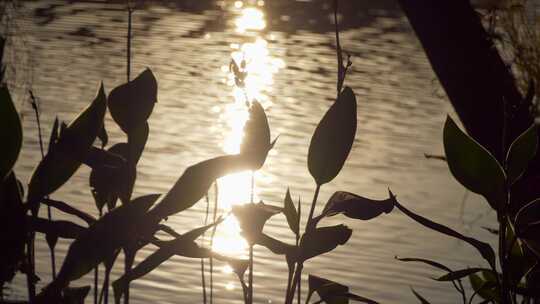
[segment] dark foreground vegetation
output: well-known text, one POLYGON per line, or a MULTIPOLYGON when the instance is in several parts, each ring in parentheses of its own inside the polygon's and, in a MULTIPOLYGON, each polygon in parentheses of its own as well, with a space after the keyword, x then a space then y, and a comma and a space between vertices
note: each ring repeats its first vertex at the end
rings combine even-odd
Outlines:
MULTIPOLYGON (((99 84, 94 100, 69 124, 56 120, 46 148, 40 135, 41 158, 29 181, 20 181, 13 170, 19 154, 23 137, 21 123, 2 73, 0 79, 0 132, 2 145, 0 161, 0 240, 1 244, 0 289, 19 272, 27 277, 28 303, 83 303, 93 289, 93 303, 129 302, 131 282, 144 276, 175 255, 201 260, 202 269, 206 260, 219 260, 229 264, 241 283, 244 303, 253 303, 253 246, 263 246, 276 255, 276 262, 284 262, 288 265, 287 287, 284 293, 284 303, 346 303, 350 301, 378 303, 353 292, 336 278, 322 278, 309 273, 307 292, 302 293, 301 280, 304 263, 347 243, 353 231, 345 225, 323 226, 320 221, 327 217, 340 216, 366 221, 397 209, 422 226, 452 238, 456 238, 475 248, 484 261, 485 266, 452 270, 438 262, 415 257, 398 259, 405 262, 418 262, 441 270, 441 276, 435 279, 455 287, 464 303, 540 303, 540 208, 538 156, 538 129, 534 123, 536 78, 530 74, 526 95, 503 62, 477 15, 466 1, 442 1, 437 4, 403 0, 401 4, 425 48, 441 82, 469 134, 461 130, 451 117, 446 118, 443 137, 445 156, 441 157, 457 181, 470 191, 482 195, 497 215, 497 223, 487 228, 498 241, 499 248, 493 248, 486 242, 469 237, 410 210, 389 190, 387 199, 375 200, 345 191, 334 192, 320 214, 314 214, 320 188, 337 176, 344 165, 355 138, 357 124, 356 95, 345 83, 350 61, 344 60, 336 25, 337 65, 336 98, 314 131, 309 148, 307 166, 315 188, 305 227, 300 227, 300 202, 296 206, 288 189, 282 206, 251 202, 234 207, 232 212, 239 220, 243 234, 249 245, 249 259, 243 260, 221 255, 201 245, 196 241, 208 231, 213 231, 229 213, 215 218, 210 224, 188 231, 178 232, 165 224, 166 217, 185 211, 205 197, 217 179, 231 173, 248 170, 255 171, 263 166, 268 153, 279 141, 271 136, 269 123, 263 108, 256 100, 248 100, 250 118, 244 128, 244 138, 239 155, 223 155, 194 164, 186 169, 168 193, 151 193, 138 197, 131 197, 137 174, 137 164, 143 153, 150 131, 147 121, 157 103, 158 82, 149 68, 130 80, 130 55, 128 46, 127 82, 106 93, 104 84, 99 84), (52 197, 82 165, 90 166, 89 186, 100 215, 96 218, 52 197), (485 56, 474 64, 448 47, 433 34, 447 31, 449 35, 458 33, 448 25, 457 21, 449 20, 440 27, 426 25, 438 14, 452 14, 471 28, 460 39, 471 39, 471 56, 485 56), (36 233, 44 233, 50 250, 53 279, 41 290, 35 290, 39 275, 35 273, 34 242, 36 233), (285 215, 291 232, 296 240, 294 244, 284 242, 262 232, 266 221, 282 211, 285 215), (125 142, 109 144, 104 118, 107 109, 125 135, 125 142), (463 82, 462 74, 469 71, 487 77, 478 83, 481 89, 488 81, 502 85, 481 96, 482 90, 463 82), (57 268, 55 259, 55 245, 59 238, 72 240, 65 258, 57 268), (51 207, 85 222, 85 226, 51 218, 51 207), (124 273, 119 278, 110 278, 110 272, 119 254, 125 257, 124 273), (137 251, 149 245, 154 252, 138 264, 133 265, 137 251), (71 283, 86 275, 94 275, 94 286, 75 287, 71 283), (490 104, 484 110, 499 106, 493 115, 482 112, 486 120, 480 120, 476 102, 490 104), (471 283, 472 293, 463 285, 466 278, 471 283), (47 209, 47 218, 40 217, 39 209, 47 209), (114 296, 108 297, 111 284, 114 296)), ((233 61, 230 65, 238 86, 242 87, 246 74, 242 65, 233 61)), ((212 302, 211 292, 208 300, 203 274, 203 302, 212 302)), ((413 290, 420 303, 430 302, 413 290)))

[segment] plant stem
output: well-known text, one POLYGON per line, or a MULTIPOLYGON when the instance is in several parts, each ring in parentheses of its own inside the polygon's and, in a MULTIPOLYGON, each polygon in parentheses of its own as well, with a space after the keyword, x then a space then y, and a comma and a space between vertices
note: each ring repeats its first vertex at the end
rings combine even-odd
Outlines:
POLYGON ((128 11, 128 23, 127 44, 127 79, 128 83, 130 81, 131 61, 131 42, 132 22, 132 13, 133 11, 130 4, 130 0, 127 1, 128 11))
POLYGON ((311 228, 310 226, 312 221, 315 208, 319 193, 321 186, 322 185, 317 184, 313 199, 311 206, 309 215, 308 220, 306 225, 306 229, 311 228))
MULTIPOLYGON (((200 262, 201 264, 201 276, 203 295, 203 303, 206 304, 207 302, 206 286, 205 271, 205 267, 204 258, 201 258, 200 262)), ((205 214, 204 225, 206 226, 208 221, 209 215, 209 209, 210 203, 208 194, 207 192, 205 197, 206 201, 206 209, 205 214)), ((205 234, 202 235, 202 236, 204 240, 205 234)))
MULTIPOLYGON (((125 274, 128 274, 131 270, 134 261, 136 249, 133 247, 124 250, 125 258, 125 274)), ((130 283, 128 282, 125 289, 124 294, 124 304, 129 304, 130 292, 130 283)))
POLYGON ((248 287, 249 294, 248 297, 248 304, 252 304, 253 302, 253 246, 254 248, 253 244, 250 244, 249 247, 249 268, 248 287))
MULTIPOLYGON (((213 221, 215 224, 217 217, 219 197, 219 189, 217 181, 214 184, 214 193, 215 191, 214 204, 213 221)), ((213 258, 211 255, 209 259, 210 269, 210 304, 214 303, 213 302, 213 258)), ((216 231, 217 225, 212 228, 212 231, 210 241, 210 248, 212 251, 213 245, 213 243, 216 231)))
MULTIPOLYGON (((99 274, 99 264, 95 267, 94 272, 94 304, 98 304, 98 296, 99 292, 98 292, 99 274)), ((99 210, 99 218, 101 218, 102 214, 102 210, 99 210)))

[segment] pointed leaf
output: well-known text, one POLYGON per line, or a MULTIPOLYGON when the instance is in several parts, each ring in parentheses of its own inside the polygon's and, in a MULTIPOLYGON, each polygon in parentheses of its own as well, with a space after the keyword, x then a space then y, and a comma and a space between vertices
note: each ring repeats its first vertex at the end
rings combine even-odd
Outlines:
POLYGON ((3 181, 12 169, 16 162, 22 145, 22 128, 18 112, 17 111, 11 98, 9 90, 6 86, 2 85, 0 88, 0 139, 2 143, 2 148, 0 154, 0 181, 3 181))
POLYGON ((103 149, 108 143, 108 134, 105 127, 105 124, 103 124, 103 125, 99 131, 97 135, 97 136, 101 142, 101 148, 103 149))
POLYGON ((324 216, 332 216, 341 213, 350 218, 364 220, 370 220, 384 213, 390 213, 394 207, 394 203, 396 199, 392 192, 389 191, 389 198, 384 200, 373 200, 351 193, 342 191, 338 191, 333 194, 327 203, 323 211, 324 216))
POLYGON ((415 296, 420 302, 422 304, 430 304, 430 302, 428 301, 422 296, 418 293, 412 288, 411 289, 411 290, 415 296))
POLYGON ((156 217, 163 218, 182 211, 191 207, 205 195, 212 184, 216 179, 229 174, 245 170, 251 169, 250 163, 241 155, 226 155, 207 160, 194 165, 186 169, 182 176, 178 180, 169 192, 151 212, 156 217))
POLYGON ((272 253, 280 255, 286 255, 291 258, 295 258, 296 254, 296 246, 291 245, 271 237, 263 233, 256 239, 256 244, 263 246, 269 249, 272 253))
POLYGON ((112 256, 114 252, 123 247, 133 244, 139 237, 143 237, 148 233, 152 234, 157 228, 157 222, 141 220, 148 214, 146 212, 159 197, 159 193, 136 198, 129 203, 117 208, 106 214, 91 226, 72 243, 69 248, 63 264, 54 283, 58 286, 67 286, 68 283, 81 277, 92 270, 103 261, 112 256))
POLYGON ((240 153, 248 157, 253 164, 255 170, 261 168, 265 161, 269 151, 273 145, 270 141, 270 130, 267 117, 263 108, 258 101, 253 101, 249 111, 249 118, 244 127, 244 137, 240 149, 240 153))
POLYGON ((451 271, 444 275, 436 279, 438 281, 452 281, 461 279, 475 273, 482 271, 491 271, 490 269, 482 268, 466 268, 468 269, 464 269, 455 271, 451 271))
POLYGON ((62 133, 54 149, 49 153, 45 157, 38 165, 33 173, 29 184, 28 195, 28 201, 32 202, 39 200, 45 196, 51 194, 63 185, 77 170, 90 149, 102 125, 106 107, 106 99, 103 85, 101 85, 96 97, 92 103, 76 118, 69 124, 62 133))
POLYGON ((353 90, 346 86, 339 97, 326 113, 318 125, 312 137, 308 154, 308 170, 319 186, 330 181, 337 176, 344 164, 350 151, 355 138, 357 123, 357 107, 356 100, 353 90))
POLYGON ((511 145, 508 151, 506 158, 507 173, 509 182, 511 184, 518 180, 525 171, 529 164, 536 154, 538 146, 538 128, 534 124, 520 135, 511 145))
POLYGON ((129 134, 131 130, 146 122, 153 110, 154 105, 157 101, 157 82, 151 70, 147 68, 133 80, 127 83, 121 85, 112 90, 108 99, 108 104, 111 115, 113 119, 120 127, 124 132, 129 134))
POLYGON ((300 256, 299 258, 302 262, 311 258, 331 251, 340 245, 344 245, 349 239, 353 231, 344 225, 335 225, 337 226, 323 227, 314 229, 309 231, 304 234, 300 242, 300 256))
POLYGON ((493 155, 473 139, 463 132, 459 128, 452 119, 448 115, 444 129, 444 147, 448 165, 451 172, 456 179, 460 183, 469 190, 485 197, 493 209, 497 210, 498 206, 504 199, 505 191, 505 174, 502 168, 493 155))
POLYGON ((290 229, 298 236, 300 232, 299 227, 299 216, 297 212, 291 197, 289 189, 287 189, 286 195, 284 201, 284 207, 283 211, 286 217, 286 219, 290 229))
POLYGON ((47 154, 51 153, 51 152, 54 148, 56 146, 59 135, 59 121, 57 116, 55 119, 49 140, 48 150, 47 154))
POLYGON ((433 267, 449 272, 453 271, 452 270, 446 266, 435 261, 430 260, 426 259, 414 258, 400 258, 396 256, 395 258, 400 261, 407 262, 419 262, 424 263, 433 267))
POLYGON ((239 222, 240 227, 242 230, 242 234, 250 244, 254 244, 259 237, 267 220, 278 213, 282 212, 283 209, 265 204, 262 202, 256 204, 252 203, 241 205, 235 205, 231 208, 233 213, 239 222))
POLYGON ((461 234, 450 228, 432 221, 426 218, 416 214, 409 210, 403 206, 396 200, 394 203, 396 207, 409 217, 424 226, 431 229, 443 234, 459 239, 466 242, 477 249, 485 260, 489 263, 492 268, 495 268, 495 254, 493 250, 489 244, 482 242, 470 237, 467 237, 461 234))

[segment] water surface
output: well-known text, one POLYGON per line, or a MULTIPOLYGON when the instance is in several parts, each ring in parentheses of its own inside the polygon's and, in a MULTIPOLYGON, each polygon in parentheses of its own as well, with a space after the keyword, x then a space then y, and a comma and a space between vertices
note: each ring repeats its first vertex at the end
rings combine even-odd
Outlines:
MULTIPOLYGON (((307 149, 314 128, 335 97, 336 63, 330 1, 268 1, 147 1, 133 15, 132 70, 134 75, 150 66, 159 82, 158 102, 150 119, 150 137, 141 160, 134 196, 166 192, 189 165, 220 154, 238 152, 243 126, 247 117, 246 100, 258 99, 268 114, 273 137, 280 136, 263 169, 255 173, 255 199, 280 206, 288 186, 295 200, 301 198, 304 212, 308 210, 315 186, 306 166, 307 149), (248 77, 245 90, 235 87, 229 68, 230 59, 245 60, 248 77)), ((342 47, 351 54, 353 63, 345 83, 356 91, 358 102, 358 130, 353 149, 344 169, 336 179, 322 188, 319 205, 323 205, 334 191, 343 190, 374 198, 385 198, 389 187, 404 205, 473 236, 493 241, 488 233, 479 228, 495 220, 482 200, 470 194, 462 204, 465 190, 452 179, 444 162, 424 159, 424 153, 441 154, 442 125, 447 114, 452 112, 417 41, 403 16, 392 1, 342 1, 342 47)), ((18 107, 24 118, 24 146, 16 171, 25 182, 40 158, 35 120, 25 91, 30 87, 40 100, 44 133, 48 136, 54 117, 69 121, 92 100, 99 82, 103 81, 107 91, 126 81, 126 44, 127 14, 124 3, 41 1, 24 3, 15 11, 11 29, 16 35, 8 55, 17 73, 11 77, 18 107)), ((404 264, 394 260, 394 255, 437 259, 456 269, 483 264, 475 251, 468 246, 426 230, 396 211, 369 222, 352 221, 338 216, 323 222, 326 226, 343 222, 355 230, 348 245, 306 263, 305 274, 312 273, 350 286, 353 292, 387 303, 415 303, 409 285, 437 303, 452 303, 460 299, 451 285, 432 281, 439 273, 421 265, 404 264)), ((133 284, 132 303, 192 303, 201 301, 200 260, 175 257, 133 284)), ((283 258, 274 256, 264 248, 255 247, 255 303, 282 303, 286 280, 286 265, 283 258)), ((88 185, 89 168, 81 168, 71 181, 52 196, 97 215, 88 185)), ((220 208, 225 213, 232 205, 249 202, 251 174, 247 172, 220 180, 220 208)), ((217 303, 241 303, 241 288, 225 264, 216 261, 214 294, 217 303)), ((214 248, 221 252, 238 256, 245 255, 245 244, 239 236, 236 224, 232 218, 219 228, 214 248)), ((167 223, 181 233, 203 224, 206 204, 204 199, 186 212, 169 218, 167 223)), ((40 236, 37 254, 37 269, 43 283, 50 281, 49 256, 44 240, 40 236)), ((293 241, 283 215, 278 215, 267 224, 265 232, 282 240, 293 241)), ((125 136, 108 116, 106 121, 111 143, 125 141, 125 136)), ((25 297, 24 280, 19 276, 10 287, 12 298, 25 297)), ((58 261, 63 258, 68 242, 59 242, 58 261)), ((137 256, 139 262, 155 248, 147 247, 137 256)), ((90 284, 89 275, 73 285, 90 284)), ((120 275, 120 267, 113 273, 113 279, 120 275)))

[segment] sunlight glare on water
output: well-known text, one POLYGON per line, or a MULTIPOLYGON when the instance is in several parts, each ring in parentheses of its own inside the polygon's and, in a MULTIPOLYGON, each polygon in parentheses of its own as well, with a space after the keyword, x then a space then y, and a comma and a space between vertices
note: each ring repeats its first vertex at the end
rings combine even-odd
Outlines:
MULTIPOLYGON (((231 44, 231 58, 240 65, 244 62, 243 68, 247 73, 244 88, 239 88, 235 83, 234 77, 227 66, 222 66, 226 83, 231 88, 230 95, 230 101, 225 107, 220 117, 220 122, 225 130, 222 148, 225 153, 232 154, 239 153, 243 137, 243 128, 249 117, 248 104, 254 100, 258 100, 264 108, 268 108, 272 104, 265 92, 271 92, 273 83, 273 75, 286 65, 283 60, 272 56, 268 48, 268 43, 259 32, 267 26, 262 10, 258 7, 248 7, 243 1, 235 1, 233 11, 239 15, 234 23, 237 32, 245 34, 247 30, 251 35, 255 35, 253 41, 240 44, 231 44)), ((251 178, 252 172, 243 172, 236 174, 230 175, 218 180, 219 190, 219 207, 225 212, 230 211, 233 205, 249 203, 251 199, 251 178)), ((213 245, 213 249, 223 254, 246 257, 247 252, 247 243, 240 235, 240 230, 237 220, 230 215, 220 226, 217 230, 213 245)), ((257 189, 255 186, 253 195, 254 201, 258 201, 257 189)), ((255 180, 260 176, 260 172, 255 172, 255 180)), ((261 6, 265 3, 258 0, 257 5, 261 6)))

